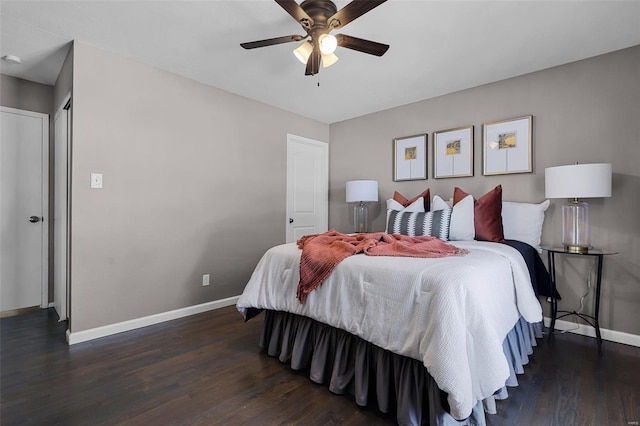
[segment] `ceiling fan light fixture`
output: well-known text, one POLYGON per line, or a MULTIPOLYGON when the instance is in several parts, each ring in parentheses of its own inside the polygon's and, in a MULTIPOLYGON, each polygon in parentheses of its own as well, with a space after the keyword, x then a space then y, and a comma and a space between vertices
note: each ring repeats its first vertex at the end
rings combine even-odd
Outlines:
POLYGON ((321 53, 323 68, 326 68, 336 63, 339 59, 334 53, 328 54, 321 53))
POLYGON ((352 0, 339 10, 332 0, 304 0, 300 3, 295 0, 276 0, 277 4, 283 8, 297 23, 301 25, 306 35, 294 34, 243 43, 239 45, 245 49, 252 49, 292 42, 303 42, 293 52, 297 59, 305 65, 305 75, 310 76, 318 74, 321 62, 326 67, 333 65, 339 58, 333 54, 337 47, 349 49, 376 56, 381 56, 389 49, 389 45, 342 34, 334 35, 330 33, 341 28, 388 0, 352 0))
POLYGON ((336 50, 337 46, 337 41, 336 37, 330 34, 323 34, 319 36, 318 41, 321 53, 328 55, 332 54, 336 50))
POLYGON ((306 64, 313 50, 313 45, 309 41, 305 41, 299 46, 293 50, 295 56, 301 63, 306 64))

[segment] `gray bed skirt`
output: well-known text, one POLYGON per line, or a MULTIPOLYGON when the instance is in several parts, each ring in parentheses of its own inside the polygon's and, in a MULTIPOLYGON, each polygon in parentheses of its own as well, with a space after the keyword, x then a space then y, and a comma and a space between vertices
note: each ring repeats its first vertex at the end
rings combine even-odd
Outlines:
POLYGON ((420 361, 392 353, 347 332, 302 316, 283 312, 266 311, 260 345, 270 356, 278 357, 281 362, 290 364, 293 370, 309 369, 310 380, 319 384, 328 384, 330 391, 337 394, 352 394, 358 406, 374 406, 384 413, 396 413, 398 425, 486 425, 485 413, 496 413, 495 400, 508 398, 507 386, 518 386, 516 374, 521 374, 536 343, 536 338, 542 337, 542 323, 528 324, 522 317, 503 341, 503 348, 510 366, 511 373, 504 388, 500 389, 491 397, 477 403, 470 417, 461 421, 455 420, 448 412, 446 396, 438 387, 420 361))

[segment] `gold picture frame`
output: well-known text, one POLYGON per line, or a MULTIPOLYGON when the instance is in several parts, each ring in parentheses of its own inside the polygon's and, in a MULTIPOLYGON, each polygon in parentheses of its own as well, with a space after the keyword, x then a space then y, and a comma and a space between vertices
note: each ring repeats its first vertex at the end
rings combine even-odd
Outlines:
POLYGON ((532 115, 487 123, 483 124, 483 175, 495 175, 533 172, 533 160, 532 115))
POLYGON ((422 180, 427 179, 427 133, 393 139, 393 181, 422 180))
POLYGON ((435 179, 456 177, 470 177, 474 175, 474 125, 434 132, 432 137, 433 143, 433 176, 435 179))

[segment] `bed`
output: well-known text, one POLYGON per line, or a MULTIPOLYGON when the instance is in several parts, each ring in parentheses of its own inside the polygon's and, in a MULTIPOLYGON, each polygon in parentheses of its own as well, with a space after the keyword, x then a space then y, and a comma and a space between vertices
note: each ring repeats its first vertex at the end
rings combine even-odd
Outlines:
POLYGON ((291 364, 294 369, 310 368, 310 378, 317 383, 329 383, 330 390, 337 393, 352 393, 360 406, 374 402, 382 412, 396 410, 399 424, 460 424, 456 420, 465 420, 470 424, 484 424, 483 400, 488 411, 493 412, 492 399, 506 397, 506 384, 516 385, 515 372, 521 372, 541 331, 542 311, 531 283, 531 273, 521 253, 510 245, 480 241, 455 241, 453 245, 469 251, 467 255, 433 259, 396 257, 374 257, 358 254, 342 261, 323 284, 311 293, 303 305, 295 296, 298 283, 301 251, 295 243, 273 247, 264 254, 237 303, 238 310, 249 320, 258 310, 267 310, 261 344, 269 354, 291 364))

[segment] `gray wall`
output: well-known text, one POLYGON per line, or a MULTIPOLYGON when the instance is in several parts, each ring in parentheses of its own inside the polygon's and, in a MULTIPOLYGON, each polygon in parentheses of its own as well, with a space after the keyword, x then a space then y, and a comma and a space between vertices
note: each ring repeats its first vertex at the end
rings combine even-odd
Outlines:
POLYGON ((53 102, 53 106, 56 111, 62 106, 62 103, 67 95, 72 92, 73 82, 73 45, 71 44, 64 62, 54 85, 53 102))
MULTIPOLYGON (((49 135, 49 147, 50 153, 53 153, 54 130, 53 123, 54 109, 53 104, 54 90, 53 86, 33 82, 2 74, 0 74, 0 105, 7 107, 48 114, 50 118, 49 135)), ((53 301, 53 264, 52 260, 53 246, 53 194, 50 190, 49 199, 49 210, 46 216, 49 223, 49 248, 48 271, 49 301, 53 301)), ((53 184, 53 157, 51 154, 49 168, 49 183, 51 189, 53 184)))
MULTIPOLYGON (((504 200, 538 202, 544 201, 544 168, 574 163, 609 162, 613 164, 613 197, 604 199, 591 199, 592 244, 617 250, 621 253, 605 259, 600 324, 605 328, 640 335, 640 168, 640 46, 507 80, 388 110, 331 125, 330 176, 330 227, 346 232, 352 232, 352 208, 345 203, 345 182, 354 179, 374 179, 379 181, 380 202, 372 207, 374 230, 384 230, 384 201, 397 190, 407 196, 414 196, 430 186, 431 193, 450 198, 456 185, 479 197, 498 184, 502 184, 504 200), (534 173, 484 177, 481 166, 481 123, 533 114, 534 154, 534 173), (431 157, 432 132, 466 125, 475 125, 475 177, 433 180, 431 157), (419 133, 429 133, 429 180, 408 182, 392 182, 392 139, 419 133)), ((578 310, 580 297, 586 292, 586 275, 590 265, 585 259, 564 258, 558 268, 559 287, 564 298, 559 305, 562 309, 578 310)), ((560 243, 560 206, 566 200, 552 200, 543 229, 543 243, 560 243)), ((592 312, 592 298, 585 299, 585 312, 592 312)))
POLYGON ((0 105, 7 107, 20 109, 52 115, 53 87, 48 85, 33 82, 2 74, 0 74, 0 105))
POLYGON ((308 119, 76 42, 73 60, 73 99, 71 331, 75 332, 237 295, 241 293, 256 263, 267 248, 285 241, 285 212, 286 134, 290 133, 329 142, 329 125, 308 119), (103 173, 104 189, 90 189, 90 172, 103 173), (211 273, 211 286, 201 286, 202 274, 211 273))

